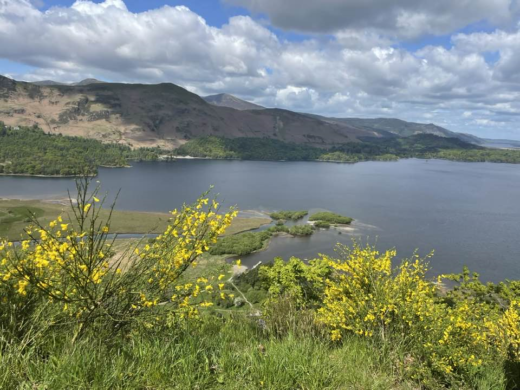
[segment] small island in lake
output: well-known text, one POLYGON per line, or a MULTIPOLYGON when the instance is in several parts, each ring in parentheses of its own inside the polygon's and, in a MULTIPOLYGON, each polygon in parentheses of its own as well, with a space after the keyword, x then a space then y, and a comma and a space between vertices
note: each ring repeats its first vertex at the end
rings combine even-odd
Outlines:
POLYGON ((352 223, 353 219, 349 217, 344 216, 330 212, 319 212, 314 214, 309 217, 309 221, 315 221, 315 226, 320 227, 330 227, 330 225, 349 225, 352 223))

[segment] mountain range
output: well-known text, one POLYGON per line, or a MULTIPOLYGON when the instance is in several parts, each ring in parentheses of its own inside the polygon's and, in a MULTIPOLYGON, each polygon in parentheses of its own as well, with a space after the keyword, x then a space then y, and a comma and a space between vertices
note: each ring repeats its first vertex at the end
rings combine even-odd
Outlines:
POLYGON ((0 75, 0 120, 11 126, 30 126, 35 124, 48 132, 99 139, 108 142, 118 142, 135 147, 146 146, 158 146, 169 149, 179 146, 191 139, 203 136, 216 136, 229 138, 248 137, 275 139, 286 142, 322 147, 379 138, 406 137, 417 134, 432 134, 442 137, 449 137, 475 144, 483 144, 487 141, 471 135, 453 132, 433 124, 413 123, 391 118, 365 119, 355 118, 331 118, 279 109, 267 108, 248 102, 227 94, 214 95, 203 98, 179 86, 168 83, 151 85, 139 84, 106 83, 92 78, 73 84, 58 83, 49 80, 31 83, 16 81, 0 75))

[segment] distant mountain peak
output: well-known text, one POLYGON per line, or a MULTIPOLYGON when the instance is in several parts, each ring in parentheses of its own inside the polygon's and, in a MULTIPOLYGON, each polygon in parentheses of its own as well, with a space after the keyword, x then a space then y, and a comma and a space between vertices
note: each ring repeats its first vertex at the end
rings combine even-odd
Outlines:
POLYGON ((67 86, 65 85, 74 86, 84 86, 92 84, 106 83, 103 81, 101 81, 94 78, 88 78, 79 82, 73 83, 65 83, 59 82, 52 80, 46 80, 31 82, 33 84, 41 86, 67 86))
POLYGON ((221 94, 212 95, 204 97, 205 101, 213 105, 224 107, 227 107, 239 110, 262 110, 266 108, 238 98, 230 94, 223 93, 221 94))
POLYGON ((72 83, 71 85, 78 86, 83 86, 92 84, 96 84, 105 83, 104 81, 101 81, 94 78, 88 78, 76 83, 72 83))

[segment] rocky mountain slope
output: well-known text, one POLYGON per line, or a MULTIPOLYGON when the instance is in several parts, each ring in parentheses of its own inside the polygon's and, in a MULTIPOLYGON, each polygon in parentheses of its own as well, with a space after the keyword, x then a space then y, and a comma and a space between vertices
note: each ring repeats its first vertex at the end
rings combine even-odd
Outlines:
POLYGON ((169 149, 177 147, 191 139, 203 136, 214 136, 231 138, 244 137, 265 138, 306 145, 324 147, 368 139, 404 137, 416 134, 432 134, 444 137, 455 137, 466 142, 479 143, 478 138, 453 132, 432 124, 422 124, 384 118, 377 119, 329 118, 277 109, 267 109, 226 94, 202 98, 178 86, 168 83, 154 85, 105 83, 91 78, 70 86, 49 81, 34 83, 19 82, 0 75, 0 120, 11 126, 25 126, 38 125, 47 132, 86 137, 138 147, 143 146, 158 146, 169 149))
POLYGON ((226 107, 233 108, 239 110, 262 110, 266 108, 238 98, 232 95, 223 93, 225 94, 220 94, 208 96, 204 97, 204 100, 213 105, 226 107))
POLYGON ((84 85, 40 85, 16 81, 0 76, 0 119, 8 125, 38 125, 48 132, 87 137, 137 146, 159 146, 167 148, 175 147, 193 138, 211 135, 226 137, 256 137, 277 139, 281 141, 321 146, 357 141, 361 137, 380 137, 376 132, 355 128, 345 124, 330 123, 286 110, 274 109, 239 111, 231 108, 211 105, 199 96, 173 84, 142 85, 138 84, 88 83, 84 85))
POLYGON ((376 132, 382 136, 387 137, 395 136, 402 137, 407 137, 419 134, 430 134, 442 137, 456 138, 462 141, 478 145, 482 143, 481 139, 475 136, 468 134, 454 132, 433 124, 428 124, 409 122, 393 118, 376 118, 372 119, 362 118, 330 118, 314 115, 312 117, 334 124, 343 124, 364 130, 376 132))

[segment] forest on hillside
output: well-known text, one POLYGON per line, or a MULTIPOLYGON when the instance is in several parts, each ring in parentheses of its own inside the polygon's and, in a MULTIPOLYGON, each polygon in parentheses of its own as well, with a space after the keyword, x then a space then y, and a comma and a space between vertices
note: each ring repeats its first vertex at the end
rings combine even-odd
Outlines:
POLYGON ((267 160, 282 161, 320 161, 355 162, 375 160, 384 161, 393 161, 402 158, 434 158, 474 162, 495 162, 520 163, 520 151, 514 150, 489 149, 470 144, 455 138, 449 138, 426 134, 421 134, 402 138, 366 138, 361 142, 355 142, 337 145, 327 149, 304 145, 298 145, 265 138, 240 138, 232 139, 210 136, 191 140, 176 150, 174 154, 182 156, 204 157, 218 159, 267 160))
POLYGON ((116 144, 105 144, 97 140, 75 137, 63 136, 59 134, 48 134, 37 127, 24 127, 14 128, 6 126, 0 121, 0 174, 18 174, 56 176, 73 176, 86 173, 96 175, 98 166, 122 167, 127 166, 129 160, 142 161, 149 161, 158 160, 160 149, 150 148, 142 148, 134 150, 127 146, 116 144))

